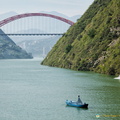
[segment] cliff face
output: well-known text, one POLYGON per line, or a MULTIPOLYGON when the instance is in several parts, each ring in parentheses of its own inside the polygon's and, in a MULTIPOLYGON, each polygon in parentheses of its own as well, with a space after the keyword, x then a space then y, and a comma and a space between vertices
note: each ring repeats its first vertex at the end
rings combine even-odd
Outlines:
POLYGON ((70 28, 57 43, 49 53, 42 63, 42 64, 52 66, 71 69, 76 70, 89 70, 97 72, 102 73, 113 75, 117 75, 120 74, 120 0, 95 0, 93 3, 81 18, 72 26, 70 28))
MULTIPOLYGON (((23 59, 32 58, 32 55, 27 53, 27 52, 23 50, 12 41, 8 36, 4 35, 2 35, 4 36, 0 35, 0 59, 23 59)), ((4 33, 0 28, 0 34, 4 34, 4 33)))

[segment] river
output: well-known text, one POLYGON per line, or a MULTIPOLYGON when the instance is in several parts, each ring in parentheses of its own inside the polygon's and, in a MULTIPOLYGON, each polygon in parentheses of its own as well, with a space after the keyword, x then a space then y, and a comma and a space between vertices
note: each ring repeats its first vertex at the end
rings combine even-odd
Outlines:
POLYGON ((40 65, 40 59, 27 60, 21 59, 23 60, 0 60, 0 120, 94 120, 98 119, 105 120, 116 120, 120 119, 120 81, 114 79, 114 77, 96 73, 92 72, 81 72, 64 69, 51 67, 40 65), (65 101, 67 99, 76 101, 79 94, 83 102, 89 103, 88 109, 86 109, 71 107, 66 106, 65 101))

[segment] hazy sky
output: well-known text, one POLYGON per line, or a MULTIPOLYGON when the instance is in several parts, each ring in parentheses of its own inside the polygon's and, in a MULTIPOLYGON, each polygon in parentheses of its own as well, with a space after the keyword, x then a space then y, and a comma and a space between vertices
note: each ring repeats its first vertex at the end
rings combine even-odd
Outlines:
POLYGON ((0 0, 0 14, 12 11, 14 11, 18 13, 36 12, 45 11, 56 11, 64 14, 69 16, 78 15, 78 14, 82 15, 86 10, 89 6, 90 5, 91 5, 94 0, 0 0))

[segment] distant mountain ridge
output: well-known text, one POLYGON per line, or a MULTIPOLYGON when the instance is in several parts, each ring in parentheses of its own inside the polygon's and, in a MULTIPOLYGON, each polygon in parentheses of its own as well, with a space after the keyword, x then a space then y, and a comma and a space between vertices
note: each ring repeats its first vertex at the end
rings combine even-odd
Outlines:
POLYGON ((25 40, 21 42, 18 42, 17 45, 18 45, 22 48, 28 52, 32 53, 33 57, 45 57, 52 48, 57 41, 60 37, 61 36, 50 36, 52 37, 44 38, 32 38, 34 39, 30 38, 28 39, 30 40, 25 40))
POLYGON ((19 14, 13 11, 11 11, 6 13, 0 14, 0 20, 6 19, 6 18, 19 14))
POLYGON ((74 22, 78 21, 76 20, 82 16, 80 15, 75 15, 71 17, 68 16, 61 13, 59 13, 55 11, 48 12, 44 11, 39 12, 41 13, 45 13, 54 15, 62 17, 70 20, 74 22))

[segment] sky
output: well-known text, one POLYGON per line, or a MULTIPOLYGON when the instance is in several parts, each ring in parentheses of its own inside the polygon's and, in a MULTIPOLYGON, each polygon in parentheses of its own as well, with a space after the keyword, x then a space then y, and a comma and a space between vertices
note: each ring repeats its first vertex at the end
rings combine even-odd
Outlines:
POLYGON ((35 12, 46 11, 51 12, 49 11, 54 11, 67 15, 67 16, 82 15, 93 2, 95 0, 0 0, 0 14, 1 14, 12 11, 19 13, 28 13, 35 12))

